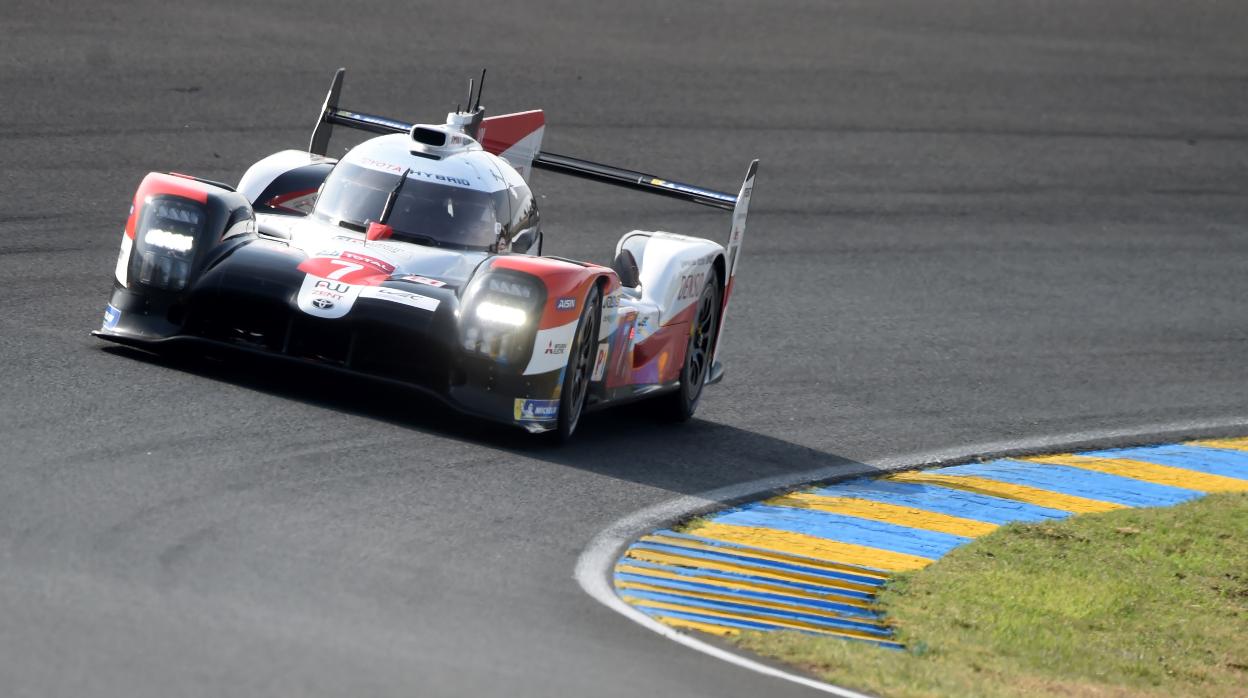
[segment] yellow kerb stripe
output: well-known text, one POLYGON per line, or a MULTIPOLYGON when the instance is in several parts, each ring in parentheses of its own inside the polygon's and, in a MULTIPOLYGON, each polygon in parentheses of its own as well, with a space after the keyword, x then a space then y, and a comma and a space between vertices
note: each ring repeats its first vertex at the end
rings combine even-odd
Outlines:
POLYGON ((724 611, 699 607, 693 607, 630 596, 626 593, 621 595, 622 599, 635 606, 655 609, 689 613, 726 619, 759 622, 795 629, 826 634, 874 640, 887 640, 876 635, 844 629, 833 629, 792 619, 724 611))
POLYGON ((645 591, 698 599, 748 605, 783 612, 796 612, 836 620, 849 620, 882 628, 887 627, 883 622, 840 613, 824 609, 816 609, 779 602, 725 594, 685 590, 634 582, 617 582, 616 587, 623 590, 645 591))
POLYGON ((893 481, 932 484, 975 493, 999 497, 1074 513, 1098 513, 1127 508, 1119 504, 1059 493, 1028 486, 1001 482, 982 477, 945 475, 918 471, 913 471, 889 475, 886 479, 893 481))
POLYGON ((1128 459, 1097 458, 1070 454, 1052 456, 1034 457, 1022 459, 1034 462, 1068 466, 1126 477, 1157 484, 1206 492, 1248 491, 1248 481, 1175 467, 1128 459))
POLYGON ((625 557, 657 564, 703 569, 746 575, 757 578, 772 579, 782 581, 822 585, 832 589, 844 589, 853 591, 872 592, 876 590, 874 586, 826 578, 789 571, 774 571, 739 563, 715 561, 691 556, 685 556, 674 553, 647 550, 639 548, 631 548, 625 557))
POLYGON ((654 578, 697 583, 724 589, 726 591, 751 591, 775 594, 802 599, 829 601, 862 608, 872 608, 871 603, 861 598, 841 595, 832 590, 826 593, 821 593, 790 588, 785 586, 758 581, 726 580, 712 577, 675 574, 667 571, 627 564, 622 562, 614 568, 619 572, 654 578))
POLYGON ((811 509, 920 529, 968 537, 983 536, 998 527, 994 524, 908 507, 868 500, 817 495, 812 493, 798 492, 773 498, 763 503, 769 505, 811 509))
POLYGON ((1228 449, 1248 451, 1248 437, 1243 437, 1239 438, 1199 440, 1188 442, 1184 445, 1193 446, 1228 449))
MULTIPOLYGON (((796 555, 782 553, 772 550, 765 550, 723 545, 716 545, 699 541, 659 534, 653 534, 641 537, 640 541, 704 551, 721 553, 767 561, 795 564, 815 569, 852 574, 880 579, 887 579, 889 575, 876 570, 866 569, 846 564, 817 560, 796 555)), ((690 535, 697 535, 699 531, 693 530, 690 535)))
POLYGON ((854 544, 844 543, 810 535, 768 528, 720 524, 712 521, 699 526, 694 532, 697 536, 762 548, 768 548, 797 555, 890 571, 903 571, 919 569, 931 564, 932 559, 854 544))
POLYGON ((741 633, 739 629, 684 619, 660 615, 656 616, 659 621, 667 625, 678 628, 689 629, 722 636, 735 636, 741 633))

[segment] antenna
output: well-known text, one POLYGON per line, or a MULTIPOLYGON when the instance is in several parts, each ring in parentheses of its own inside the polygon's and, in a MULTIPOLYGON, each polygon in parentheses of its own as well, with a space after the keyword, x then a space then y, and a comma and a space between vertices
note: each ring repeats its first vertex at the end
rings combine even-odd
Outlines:
POLYGON ((478 86, 477 85, 476 102, 471 107, 470 112, 476 112, 479 107, 485 79, 486 69, 483 68, 478 86))
POLYGON ((466 104, 470 106, 473 102, 474 88, 474 80, 470 77, 468 86, 469 88, 467 100, 466 104))

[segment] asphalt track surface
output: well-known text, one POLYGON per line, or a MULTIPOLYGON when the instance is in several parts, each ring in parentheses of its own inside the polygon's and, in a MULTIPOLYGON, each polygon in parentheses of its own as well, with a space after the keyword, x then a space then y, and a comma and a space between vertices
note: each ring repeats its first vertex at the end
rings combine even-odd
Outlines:
MULTIPOLYGON (((932 448, 1069 431, 1248 416, 1248 10, 1234 2, 897 2, 548 4, 492 3, 70 3, 9 1, 0 17, 0 572, 0 685, 7 696, 423 695, 780 696, 806 692, 680 647, 614 614, 584 594, 571 575, 578 553, 609 521, 670 498, 760 478, 932 448), (732 190, 753 156, 763 159, 724 349, 727 381, 709 391, 694 423, 659 427, 640 409, 589 417, 572 446, 554 450, 518 433, 457 420, 403 392, 260 364, 154 360, 89 338, 101 319, 130 194, 147 170, 177 170, 233 182, 253 159, 282 148, 304 146, 332 70, 348 66, 343 105, 413 120, 441 120, 482 65, 490 69, 484 102, 493 112, 546 108, 548 149, 732 190)), ((635 227, 727 237, 727 215, 539 172, 549 252, 605 262, 618 235, 635 227)))

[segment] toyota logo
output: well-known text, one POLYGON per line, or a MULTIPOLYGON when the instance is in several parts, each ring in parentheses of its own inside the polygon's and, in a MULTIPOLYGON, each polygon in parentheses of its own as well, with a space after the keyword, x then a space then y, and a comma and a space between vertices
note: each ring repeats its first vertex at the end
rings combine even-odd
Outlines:
POLYGON ((334 306, 334 302, 324 298, 318 298, 311 301, 312 305, 318 309, 325 310, 332 309, 334 306))

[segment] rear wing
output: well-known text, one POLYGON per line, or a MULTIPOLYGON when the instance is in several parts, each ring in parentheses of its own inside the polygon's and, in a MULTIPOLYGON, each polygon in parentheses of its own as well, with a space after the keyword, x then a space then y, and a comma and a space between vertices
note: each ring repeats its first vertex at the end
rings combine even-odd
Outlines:
MULTIPOLYGON (((700 204, 728 211, 736 211, 739 197, 728 193, 657 177, 649 174, 539 150, 532 157, 532 168, 559 173, 700 204)), ((378 134, 407 133, 413 128, 413 123, 341 108, 339 102, 345 69, 340 68, 335 74, 309 144, 309 153, 326 156, 333 126, 337 125, 378 134)), ((469 136, 476 138, 476 130, 482 125, 479 106, 474 109, 470 87, 469 111, 463 125, 469 136)), ((481 145, 498 156, 507 144, 496 142, 487 137, 481 145)), ((751 178, 757 164, 756 160, 750 168, 751 178)), ((531 111, 513 116, 529 115, 531 111)))

